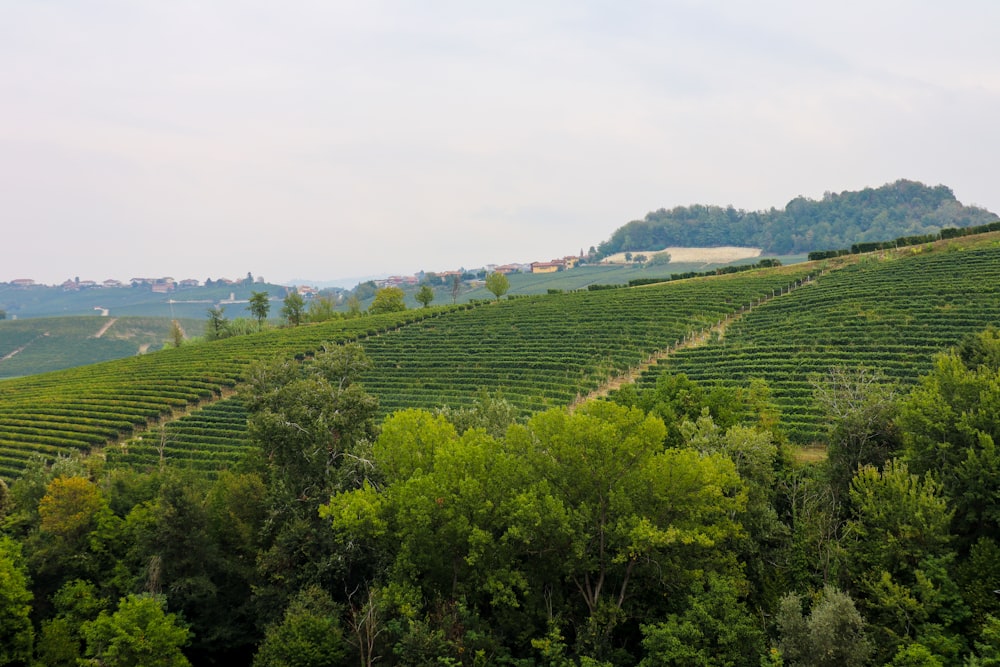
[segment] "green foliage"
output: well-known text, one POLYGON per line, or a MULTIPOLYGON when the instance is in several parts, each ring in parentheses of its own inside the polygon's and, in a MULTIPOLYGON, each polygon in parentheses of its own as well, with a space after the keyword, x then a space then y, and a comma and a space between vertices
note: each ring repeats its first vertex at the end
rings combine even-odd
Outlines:
POLYGON ((776 619, 781 639, 779 645, 782 657, 787 667, 846 667, 866 665, 873 648, 865 635, 865 621, 858 612, 851 597, 832 586, 827 586, 812 606, 808 616, 803 616, 801 596, 791 593, 782 598, 776 619))
POLYGON ((261 292, 255 291, 251 294, 247 308, 251 313, 253 318, 257 320, 258 328, 262 327, 264 321, 267 317, 270 309, 270 299, 269 294, 265 291, 261 292))
POLYGON ((397 312, 406 310, 405 299, 405 295, 402 289, 398 287, 385 287, 379 289, 375 294, 374 299, 368 310, 369 314, 377 314, 397 312))
POLYGON ((487 290, 492 293, 497 300, 509 290, 510 286, 509 280, 506 275, 498 272, 488 274, 485 280, 485 285, 487 290))
POLYGON ((111 614, 103 610, 95 620, 83 623, 79 630, 86 641, 86 655, 94 660, 84 663, 112 667, 184 667, 190 664, 181 650, 189 641, 190 633, 184 623, 173 614, 166 612, 165 601, 161 598, 147 594, 126 596, 120 600, 117 610, 111 614))
POLYGON ((832 368, 826 375, 813 380, 815 398, 824 413, 828 427, 827 448, 827 466, 834 492, 845 494, 855 472, 862 466, 882 467, 886 461, 900 446, 898 430, 895 421, 898 410, 896 387, 879 372, 864 368, 853 370, 841 366, 832 368))
POLYGON ((325 322, 341 316, 336 309, 336 305, 333 299, 328 297, 317 297, 310 300, 305 316, 305 320, 311 323, 325 322))
POLYGON ((643 645, 646 650, 646 657, 639 663, 640 667, 723 665, 729 667, 758 667, 766 652, 766 637, 760 622, 740 599, 740 582, 713 575, 706 581, 694 581, 681 612, 670 614, 665 622, 643 626, 643 645))
POLYGON ((227 336, 228 321, 224 314, 224 306, 215 306, 207 310, 208 315, 208 319, 205 336, 207 340, 215 340, 223 338, 227 336))
POLYGON ((0 535, 0 665, 17 664, 26 664, 31 657, 34 634, 33 626, 29 617, 33 595, 30 589, 25 563, 22 557, 20 545, 9 537, 0 535))
POLYGON ((339 611, 328 593, 316 587, 310 587, 300 592, 294 597, 286 610, 282 621, 268 628, 253 661, 254 667, 325 667, 342 663, 346 653, 346 645, 338 619, 339 611))
POLYGON ((304 317, 305 305, 303 298, 297 291, 290 291, 283 301, 282 311, 282 315, 290 326, 297 326, 302 323, 304 317))
POLYGON ((827 193, 821 202, 800 197, 790 201, 783 210, 753 211, 698 205, 651 212, 642 220, 632 221, 615 231, 609 240, 599 245, 597 254, 601 257, 624 251, 647 250, 671 246, 692 247, 731 245, 763 248, 765 252, 779 254, 801 253, 828 248, 842 248, 858 242, 887 240, 906 235, 919 235, 935 232, 944 227, 964 227, 992 222, 998 216, 979 208, 962 206, 946 186, 929 187, 917 182, 901 180, 878 188, 866 188, 858 192, 827 193))
POLYGON ((414 298, 426 308, 434 299, 435 294, 433 288, 426 284, 425 284, 420 287, 414 298))

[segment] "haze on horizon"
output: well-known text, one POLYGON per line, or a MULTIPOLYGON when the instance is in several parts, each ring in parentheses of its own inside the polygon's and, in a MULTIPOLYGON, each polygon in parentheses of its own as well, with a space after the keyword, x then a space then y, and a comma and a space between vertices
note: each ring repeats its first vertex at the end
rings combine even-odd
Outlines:
POLYGON ((145 275, 200 279, 258 274, 275 283, 550 259, 597 245, 622 224, 658 208, 701 203, 755 210, 784 206, 791 198, 877 186, 903 178, 950 186, 960 201, 1000 212, 994 161, 1000 150, 1000 53, 994 44, 1000 4, 985 0, 850 2, 732 1, 489 3, 432 2, 139 2, 66 0, 52 3, 6 3, 0 11, 0 281, 26 277, 53 284, 74 276, 98 280, 145 275))

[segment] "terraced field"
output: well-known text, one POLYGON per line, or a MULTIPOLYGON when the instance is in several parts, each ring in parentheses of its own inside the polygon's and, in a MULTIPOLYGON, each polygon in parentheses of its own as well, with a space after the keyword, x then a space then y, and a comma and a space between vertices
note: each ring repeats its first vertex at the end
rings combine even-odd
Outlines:
MULTIPOLYGON (((375 367, 362 381, 380 400, 383 414, 404 407, 431 407, 471 403, 479 389, 500 390, 524 413, 570 402, 610 377, 646 359, 656 351, 707 327, 754 301, 798 282, 813 269, 799 266, 642 287, 522 298, 472 307, 410 310, 402 313, 271 332, 159 352, 152 355, 0 383, 0 476, 15 477, 33 451, 52 457, 62 452, 87 449, 145 427, 150 420, 185 411, 199 402, 216 400, 235 387, 250 361, 271 355, 306 357, 324 341, 361 340, 375 367)), ((234 463, 240 446, 230 423, 203 412, 161 432, 155 430, 106 451, 115 465, 149 465, 163 457, 205 469, 234 463), (199 452, 182 433, 190 419, 204 422, 194 427, 203 441, 199 452)))
POLYGON ((819 410, 812 402, 813 378, 835 366, 876 368, 905 388, 914 384, 918 376, 930 369, 934 354, 956 344, 963 336, 1000 322, 1000 241, 986 240, 966 248, 925 252, 923 247, 886 254, 884 261, 873 255, 825 275, 806 287, 756 308, 729 327, 721 341, 672 354, 642 376, 639 385, 651 385, 661 373, 684 373, 697 380, 740 386, 755 377, 766 379, 783 413, 786 431, 797 442, 821 441, 824 430, 819 410))
POLYGON ((830 270, 812 282, 817 263, 634 288, 527 297, 486 304, 419 310, 262 333, 49 374, 0 382, 0 477, 14 478, 33 454, 49 457, 115 442, 104 450, 111 465, 154 466, 166 461, 210 472, 236 464, 245 448, 245 419, 240 405, 228 397, 252 361, 272 355, 306 358, 324 342, 361 341, 374 365, 361 381, 379 399, 383 415, 401 408, 469 405, 481 389, 499 391, 524 414, 567 403, 732 317, 724 336, 716 342, 677 350, 642 375, 641 384, 653 383, 662 372, 683 372, 699 380, 740 385, 757 376, 767 380, 784 414, 786 430, 795 441, 806 442, 822 438, 822 423, 812 400, 812 377, 836 365, 875 367, 906 387, 931 366, 933 354, 954 344, 967 334, 1000 322, 1000 242, 989 238, 930 252, 926 246, 831 261, 830 270), (149 423, 184 415, 162 429, 149 423))
POLYGON ((49 458, 78 450, 85 450, 142 429, 154 421, 181 413, 202 402, 215 400, 235 388, 250 362, 274 355, 305 357, 313 353, 325 342, 344 342, 381 333, 427 318, 452 312, 454 307, 423 309, 267 332, 163 351, 146 355, 0 382, 0 478, 13 478, 36 453, 49 458))

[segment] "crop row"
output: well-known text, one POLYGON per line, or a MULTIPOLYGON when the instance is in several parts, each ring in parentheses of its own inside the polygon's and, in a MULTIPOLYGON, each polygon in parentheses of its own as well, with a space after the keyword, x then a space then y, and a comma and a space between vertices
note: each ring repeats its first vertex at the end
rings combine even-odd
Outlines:
POLYGON ((202 402, 216 400, 237 386, 251 361, 276 356, 307 358, 327 342, 338 343, 378 334, 455 310, 449 307, 380 315, 272 331, 161 351, 151 354, 0 382, 0 443, 5 449, 0 455, 0 477, 14 477, 35 452, 49 458, 60 451, 66 453, 128 436, 164 418, 168 418, 202 402))
MULTIPOLYGON (((523 414, 569 403, 611 377, 647 359, 652 354, 739 310, 800 282, 808 276, 812 268, 803 266, 643 287, 518 298, 457 311, 389 330, 360 340, 372 362, 372 369, 361 378, 364 388, 379 399, 382 414, 409 407, 468 406, 482 389, 501 392, 523 414)), ((220 434, 233 425, 200 412, 176 420, 164 431, 149 432, 106 450, 109 459, 118 465, 157 465, 161 459, 202 469, 207 466, 230 467, 237 464, 245 435, 220 434)))
POLYGON ((640 385, 651 386, 662 373, 684 373, 697 380, 736 386, 760 377, 770 384, 775 401, 786 416, 785 428, 790 437, 803 443, 823 439, 825 427, 822 412, 813 399, 813 386, 834 366, 875 369, 905 389, 931 368, 934 354, 958 343, 964 336, 1000 322, 1000 248, 991 244, 959 250, 917 254, 883 261, 867 260, 829 273, 799 291, 763 305, 731 325, 720 340, 698 348, 682 350, 661 361, 640 379, 640 385))

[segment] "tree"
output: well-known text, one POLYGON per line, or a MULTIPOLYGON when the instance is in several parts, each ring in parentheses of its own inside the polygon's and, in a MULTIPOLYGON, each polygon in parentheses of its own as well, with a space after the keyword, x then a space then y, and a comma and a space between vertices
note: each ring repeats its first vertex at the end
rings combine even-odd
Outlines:
POLYGON ((435 296, 434 291, 429 285, 425 284, 420 287, 414 298, 426 308, 433 300, 435 296))
POLYGON ((791 593, 782 598, 776 619, 781 639, 779 645, 785 664, 791 667, 849 667, 866 665, 873 648, 865 635, 865 622, 850 596, 832 586, 827 586, 807 617, 802 616, 802 599, 798 594, 791 593))
POLYGON ((852 369, 840 366, 832 368, 824 377, 813 379, 814 397, 825 413, 828 426, 828 452, 827 467, 834 492, 844 496, 858 467, 870 465, 880 469, 901 444, 896 422, 898 411, 896 387, 879 372, 864 368, 852 369))
POLYGON ((461 289, 462 279, 457 273, 452 276, 451 289, 451 293, 453 301, 453 304, 457 303, 457 298, 459 294, 461 289))
POLYGON ((86 654, 95 660, 94 664, 110 667, 187 667, 190 663, 180 649, 190 640, 190 632, 182 621, 174 614, 166 613, 165 599, 147 594, 132 595, 121 599, 117 610, 112 615, 103 610, 96 620, 82 624, 80 631, 87 643, 86 654))
POLYGON ((251 312, 253 317, 257 320, 258 328, 262 327, 265 319, 267 318, 270 308, 269 294, 266 292, 261 292, 253 291, 249 300, 248 308, 251 312))
POLYGON ((497 272, 488 274, 485 280, 486 289, 493 294, 497 300, 509 290, 509 280, 505 274, 497 272))
POLYGON ((261 533, 262 549, 257 558, 258 572, 263 581, 254 591, 258 601, 267 608, 279 610, 286 606, 288 596, 309 585, 327 587, 343 584, 334 578, 340 571, 342 559, 334 556, 336 546, 332 532, 316 511, 321 503, 338 491, 355 488, 371 475, 369 442, 374 436, 377 401, 357 384, 358 377, 369 365, 360 344, 328 345, 307 364, 281 359, 252 367, 240 395, 248 411, 249 436, 266 468, 268 515, 261 533))
POLYGON ((6 319, 7 314, 5 310, 1 309, 0 310, 0 320, 2 320, 6 319))
POLYGON ((216 340, 225 337, 227 329, 228 322, 224 314, 224 307, 220 305, 207 309, 209 319, 206 328, 206 338, 210 340, 216 340))
POLYGON ((405 299, 405 295, 402 289, 398 287, 391 286, 378 289, 371 305, 367 311, 371 314, 378 314, 403 311, 406 310, 405 299))
POLYGON ((176 319, 171 321, 171 327, 170 338, 175 348, 179 348, 183 344, 184 336, 184 332, 177 320, 176 319))
POLYGON ((305 317, 307 321, 312 323, 323 322, 331 320, 338 316, 333 298, 324 296, 311 299, 305 317))
POLYGON ((297 326, 302 323, 305 306, 302 296, 296 291, 291 291, 285 298, 283 302, 282 315, 291 326, 297 326))
POLYGON ((286 610, 282 621, 269 627, 253 661, 253 667, 326 667, 332 665, 342 664, 346 653, 346 644, 338 619, 338 611, 331 597, 321 588, 313 586, 302 591, 294 597, 286 610))
POLYGON ((29 589, 25 564, 22 559, 20 545, 8 536, 0 536, 0 665, 15 664, 27 664, 31 658, 33 639, 33 627, 29 616, 31 609, 32 594, 29 589))

